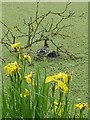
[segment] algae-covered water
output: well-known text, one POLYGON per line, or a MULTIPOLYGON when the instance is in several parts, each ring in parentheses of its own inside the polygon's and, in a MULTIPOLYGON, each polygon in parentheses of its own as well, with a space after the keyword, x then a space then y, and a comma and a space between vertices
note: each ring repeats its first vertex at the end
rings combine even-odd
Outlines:
MULTIPOLYGON (((68 72, 73 71, 73 80, 71 84, 71 95, 70 99, 72 99, 74 93, 77 102, 86 102, 89 100, 87 99, 88 93, 88 3, 71 3, 69 7, 68 6, 68 11, 72 11, 76 13, 72 16, 72 17, 61 23, 61 26, 65 24, 66 25, 71 25, 73 26, 63 29, 64 30, 60 33, 68 35, 71 37, 66 37, 58 36, 54 38, 56 44, 59 45, 63 44, 64 47, 79 58, 80 59, 73 60, 68 57, 64 57, 61 59, 49 59, 51 60, 46 59, 43 61, 39 61, 33 60, 33 66, 27 66, 27 71, 28 73, 31 69, 34 73, 35 71, 37 66, 39 66, 41 74, 41 78, 43 78, 43 69, 45 65, 47 70, 47 75, 52 75, 57 73, 61 71, 66 71, 66 70, 70 71, 68 72)), ((11 28, 16 25, 20 27, 22 30, 26 32, 27 31, 27 27, 23 28, 23 20, 24 18, 27 22, 30 16, 35 17, 36 3, 18 3, 13 3, 15 2, 10 3, 6 2, 8 3, 2 3, 2 19, 4 23, 5 23, 11 28)), ((64 10, 65 6, 65 3, 52 3, 47 2, 45 3, 40 3, 39 8, 39 14, 43 14, 49 11, 59 12, 64 10)), ((15 53, 9 53, 9 52, 3 45, 2 47, 2 53, 4 58, 7 62, 5 64, 15 59, 15 53)), ((43 45, 43 42, 39 42, 39 43, 32 46, 33 51, 37 51, 36 50, 43 45)), ((23 39, 19 39, 15 40, 18 42, 19 40, 23 46, 26 42, 26 38, 21 38, 23 39)), ((51 42, 49 40, 49 47, 50 51, 55 50, 55 48, 51 42)), ((56 18, 54 18, 54 22, 57 22, 59 19, 60 18, 56 16, 56 18)), ((51 17, 49 16, 45 22, 50 21, 51 17)), ((31 53, 32 58, 34 58, 34 55, 31 53)))

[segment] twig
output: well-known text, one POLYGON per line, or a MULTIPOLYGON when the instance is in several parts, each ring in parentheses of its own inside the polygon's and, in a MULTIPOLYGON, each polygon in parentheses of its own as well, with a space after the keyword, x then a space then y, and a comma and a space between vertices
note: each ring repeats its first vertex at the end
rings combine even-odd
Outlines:
POLYGON ((57 22, 55 26, 52 30, 53 31, 57 28, 60 23, 65 19, 63 18, 61 18, 61 20, 57 22))
POLYGON ((60 34, 61 33, 57 34, 64 37, 72 37, 70 35, 60 34))
POLYGON ((27 45, 31 44, 30 43, 31 36, 30 31, 30 24, 28 24, 28 40, 27 45))
MULTIPOLYGON (((11 40, 9 38, 8 33, 7 36, 6 36, 8 41, 12 44, 11 40)), ((4 41, 5 41, 5 40, 4 39, 4 41)))
POLYGON ((52 31, 53 21, 53 17, 51 23, 51 24, 48 30, 49 33, 51 29, 52 31))
MULTIPOLYGON (((54 31, 47 35, 48 37, 51 36, 52 37, 56 36, 56 35, 60 35, 60 33, 59 32, 62 31, 63 29, 74 25, 68 25, 66 26, 66 25, 63 25, 63 26, 58 28, 58 27, 54 29, 54 31), (56 31, 55 30, 56 29, 56 31), (55 31, 55 32, 54 32, 55 31)), ((62 36, 62 33, 61 36, 62 36)))
POLYGON ((38 40, 32 42, 32 44, 42 41, 42 39, 38 39, 38 40))
POLYGON ((37 30, 40 24, 43 20, 44 18, 50 14, 50 10, 48 13, 46 13, 38 23, 34 31, 34 33, 31 39, 31 42, 30 47, 32 44, 33 38, 35 37, 36 33, 37 30))
POLYGON ((0 20, 1 23, 9 30, 9 29, 5 23, 4 23, 0 20))
POLYGON ((27 33, 23 33, 16 25, 15 27, 17 32, 18 31, 20 33, 25 35, 27 33))
POLYGON ((59 32, 66 28, 71 27, 69 26, 74 26, 72 25, 64 25, 60 28, 61 27, 57 28, 56 33, 56 35, 60 35, 60 33, 59 32))
POLYGON ((31 25, 31 34, 33 32, 34 28, 32 21, 32 17, 30 17, 30 20, 32 24, 31 25))
POLYGON ((51 12, 51 14, 57 15, 63 17, 65 17, 63 15, 66 11, 68 7, 71 3, 70 1, 68 4, 67 2, 65 9, 60 13, 55 12, 51 12))
POLYGON ((6 62, 4 58, 0 56, 0 59, 4 62, 6 62))
POLYGON ((64 53, 70 56, 70 58, 73 56, 74 58, 77 58, 78 57, 71 53, 71 52, 64 48, 62 45, 59 47, 51 40, 51 41, 56 46, 57 49, 64 53), (61 48, 63 48, 61 49, 61 48), (63 49, 63 50, 62 50, 63 49))
POLYGON ((7 43, 3 41, 0 42, 0 43, 4 44, 4 45, 9 51, 10 53, 11 51, 9 48, 10 44, 7 43))
POLYGON ((38 12, 39 2, 37 2, 36 9, 36 24, 38 24, 37 18, 38 16, 38 12))
POLYGON ((11 31, 6 24, 1 21, 0 21, 7 29, 10 33, 13 39, 13 43, 15 43, 15 37, 11 31))
POLYGON ((0 42, 2 44, 7 44, 5 45, 12 46, 10 44, 3 41, 0 42))
POLYGON ((49 13, 50 15, 51 11, 48 12, 38 17, 30 23, 31 26, 31 24, 36 22, 37 19, 38 21, 41 17, 41 19, 49 13))
POLYGON ((28 22, 27 24, 24 18, 23 20, 25 25, 28 26, 28 22))
POLYGON ((10 30, 6 24, 1 21, 0 21, 7 29, 9 31, 13 38, 13 34, 10 30))
POLYGON ((4 36, 2 39, 2 40, 8 35, 9 31, 8 29, 6 33, 3 31, 5 35, 4 36))
POLYGON ((16 36, 16 38, 25 37, 29 36, 27 35, 19 35, 21 36, 16 36))
POLYGON ((43 30, 46 32, 48 32, 47 27, 49 25, 49 21, 45 26, 45 27, 42 25, 43 30))

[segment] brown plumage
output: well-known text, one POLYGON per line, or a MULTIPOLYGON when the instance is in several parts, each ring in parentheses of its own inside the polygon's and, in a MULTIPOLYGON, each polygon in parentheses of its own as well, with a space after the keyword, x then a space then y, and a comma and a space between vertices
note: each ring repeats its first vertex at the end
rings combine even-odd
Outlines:
POLYGON ((49 47, 46 39, 44 42, 44 46, 40 48, 36 51, 36 55, 39 56, 45 56, 49 51, 49 47))
POLYGON ((47 56, 48 57, 54 58, 55 57, 59 56, 59 54, 55 51, 50 52, 47 56))

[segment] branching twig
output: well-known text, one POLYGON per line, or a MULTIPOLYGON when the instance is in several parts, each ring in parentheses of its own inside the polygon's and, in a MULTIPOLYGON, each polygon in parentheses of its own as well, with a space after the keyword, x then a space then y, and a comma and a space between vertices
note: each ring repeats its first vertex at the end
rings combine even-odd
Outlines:
POLYGON ((66 54, 70 56, 70 59, 72 57, 77 58, 77 56, 76 56, 69 51, 62 46, 64 45, 59 46, 61 47, 57 46, 51 39, 51 41, 57 49, 66 54))
POLYGON ((17 31, 22 34, 25 35, 27 33, 23 33, 18 27, 19 26, 15 26, 16 31, 17 31))
POLYGON ((38 24, 37 17, 38 19, 38 12, 39 2, 37 2, 36 9, 36 24, 38 24))
POLYGON ((53 29, 52 30, 53 32, 56 28, 57 30, 58 25, 64 20, 64 18, 60 18, 62 19, 58 22, 57 23, 53 29))
POLYGON ((48 37, 51 36, 52 37, 56 36, 56 35, 60 35, 60 33, 59 32, 62 31, 64 28, 67 28, 67 27, 73 26, 73 25, 68 25, 66 26, 66 25, 63 25, 63 26, 58 28, 58 27, 54 29, 54 31, 47 35, 48 37), (56 29, 56 31, 55 30, 56 29), (54 32, 55 31, 55 32, 54 32))
POLYGON ((32 17, 30 17, 30 20, 32 24, 31 25, 31 34, 33 32, 34 28, 32 21, 32 17))
POLYGON ((32 44, 32 42, 36 34, 36 32, 40 24, 43 20, 44 18, 50 14, 50 11, 46 13, 41 19, 38 23, 34 31, 34 33, 31 39, 31 42, 30 47, 32 44))
POLYGON ((68 6, 72 3, 71 2, 67 2, 67 3, 64 10, 63 11, 58 13, 59 12, 51 12, 51 14, 57 15, 63 17, 65 17, 63 15, 67 10, 68 6))
POLYGON ((6 62, 4 58, 0 56, 0 59, 4 62, 6 62))
POLYGON ((52 29, 53 23, 53 17, 52 19, 51 24, 48 30, 49 33, 52 29))
POLYGON ((0 42, 2 44, 7 44, 5 45, 12 46, 10 44, 3 41, 0 42))
POLYGON ((19 35, 21 36, 16 36, 16 38, 27 37, 29 36, 27 35, 19 35))
POLYGON ((9 30, 8 29, 6 33, 3 31, 5 35, 4 35, 2 39, 3 41, 8 34, 9 34, 9 30))
POLYGON ((70 35, 60 34, 61 33, 57 34, 64 37, 72 37, 70 35))
POLYGON ((24 23, 24 25, 28 26, 28 23, 26 23, 25 19, 23 19, 24 23))
MULTIPOLYGON (((13 44, 11 40, 12 39, 9 39, 8 33, 6 37, 7 39, 10 43, 11 44, 13 44)), ((5 41, 5 40, 4 39, 4 41, 5 41)))
POLYGON ((4 45, 9 51, 10 53, 11 51, 9 48, 10 44, 7 43, 3 41, 0 42, 0 43, 4 45))
POLYGON ((12 32, 8 27, 6 24, 1 21, 0 22, 7 28, 8 32, 10 32, 11 35, 13 39, 13 43, 15 43, 15 37, 12 32))
POLYGON ((31 44, 30 43, 31 36, 30 31, 30 24, 28 24, 28 40, 27 45, 31 44))

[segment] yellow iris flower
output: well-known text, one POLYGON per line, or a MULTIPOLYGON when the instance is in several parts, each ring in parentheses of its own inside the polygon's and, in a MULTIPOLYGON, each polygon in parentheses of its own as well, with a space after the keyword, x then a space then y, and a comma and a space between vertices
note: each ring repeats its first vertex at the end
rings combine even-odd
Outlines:
POLYGON ((28 61, 31 63, 32 60, 30 55, 28 55, 28 61))
POLYGON ((16 49, 18 52, 20 49, 20 42, 16 43, 15 43, 11 45, 11 47, 16 49))
POLYGON ((46 79, 45 83, 48 83, 55 80, 53 76, 48 76, 46 79))
POLYGON ((69 74, 67 73, 60 72, 60 73, 52 76, 48 76, 46 79, 46 83, 54 81, 55 82, 63 81, 61 82, 66 83, 69 81, 67 80, 72 80, 72 76, 71 75, 67 75, 69 74))
POLYGON ((72 80, 72 75, 70 73, 70 75, 67 73, 61 72, 58 74, 56 74, 52 76, 48 76, 46 79, 45 83, 53 82, 57 83, 55 86, 55 90, 58 90, 56 89, 61 88, 61 90, 65 93, 69 92, 68 91, 68 88, 66 84, 68 81, 72 80))
POLYGON ((81 109, 86 109, 84 108, 88 107, 87 103, 79 103, 75 105, 76 110, 78 107, 81 111, 81 109))
POLYGON ((68 81, 68 74, 66 72, 66 74, 62 72, 61 72, 58 74, 53 76, 54 78, 65 83, 69 82, 68 81))
POLYGON ((25 88, 24 97, 27 97, 29 95, 29 91, 25 88))
POLYGON ((24 96, 22 93, 20 93, 20 97, 25 97, 29 96, 29 92, 28 89, 25 88, 24 92, 24 96))
POLYGON ((16 61, 13 63, 9 63, 8 65, 4 66, 4 70, 7 70, 7 72, 9 75, 13 75, 11 74, 15 71, 17 71, 19 74, 20 68, 17 62, 16 61))
POLYGON ((24 59, 27 59, 31 64, 32 59, 30 55, 24 55, 24 59))
POLYGON ((32 83, 32 70, 31 73, 29 75, 25 76, 26 81, 28 84, 32 83))
POLYGON ((58 90, 56 89, 61 88, 61 90, 65 93, 69 92, 68 91, 68 86, 67 88, 66 84, 64 84, 61 80, 60 82, 59 80, 58 85, 55 86, 55 90, 58 90))

